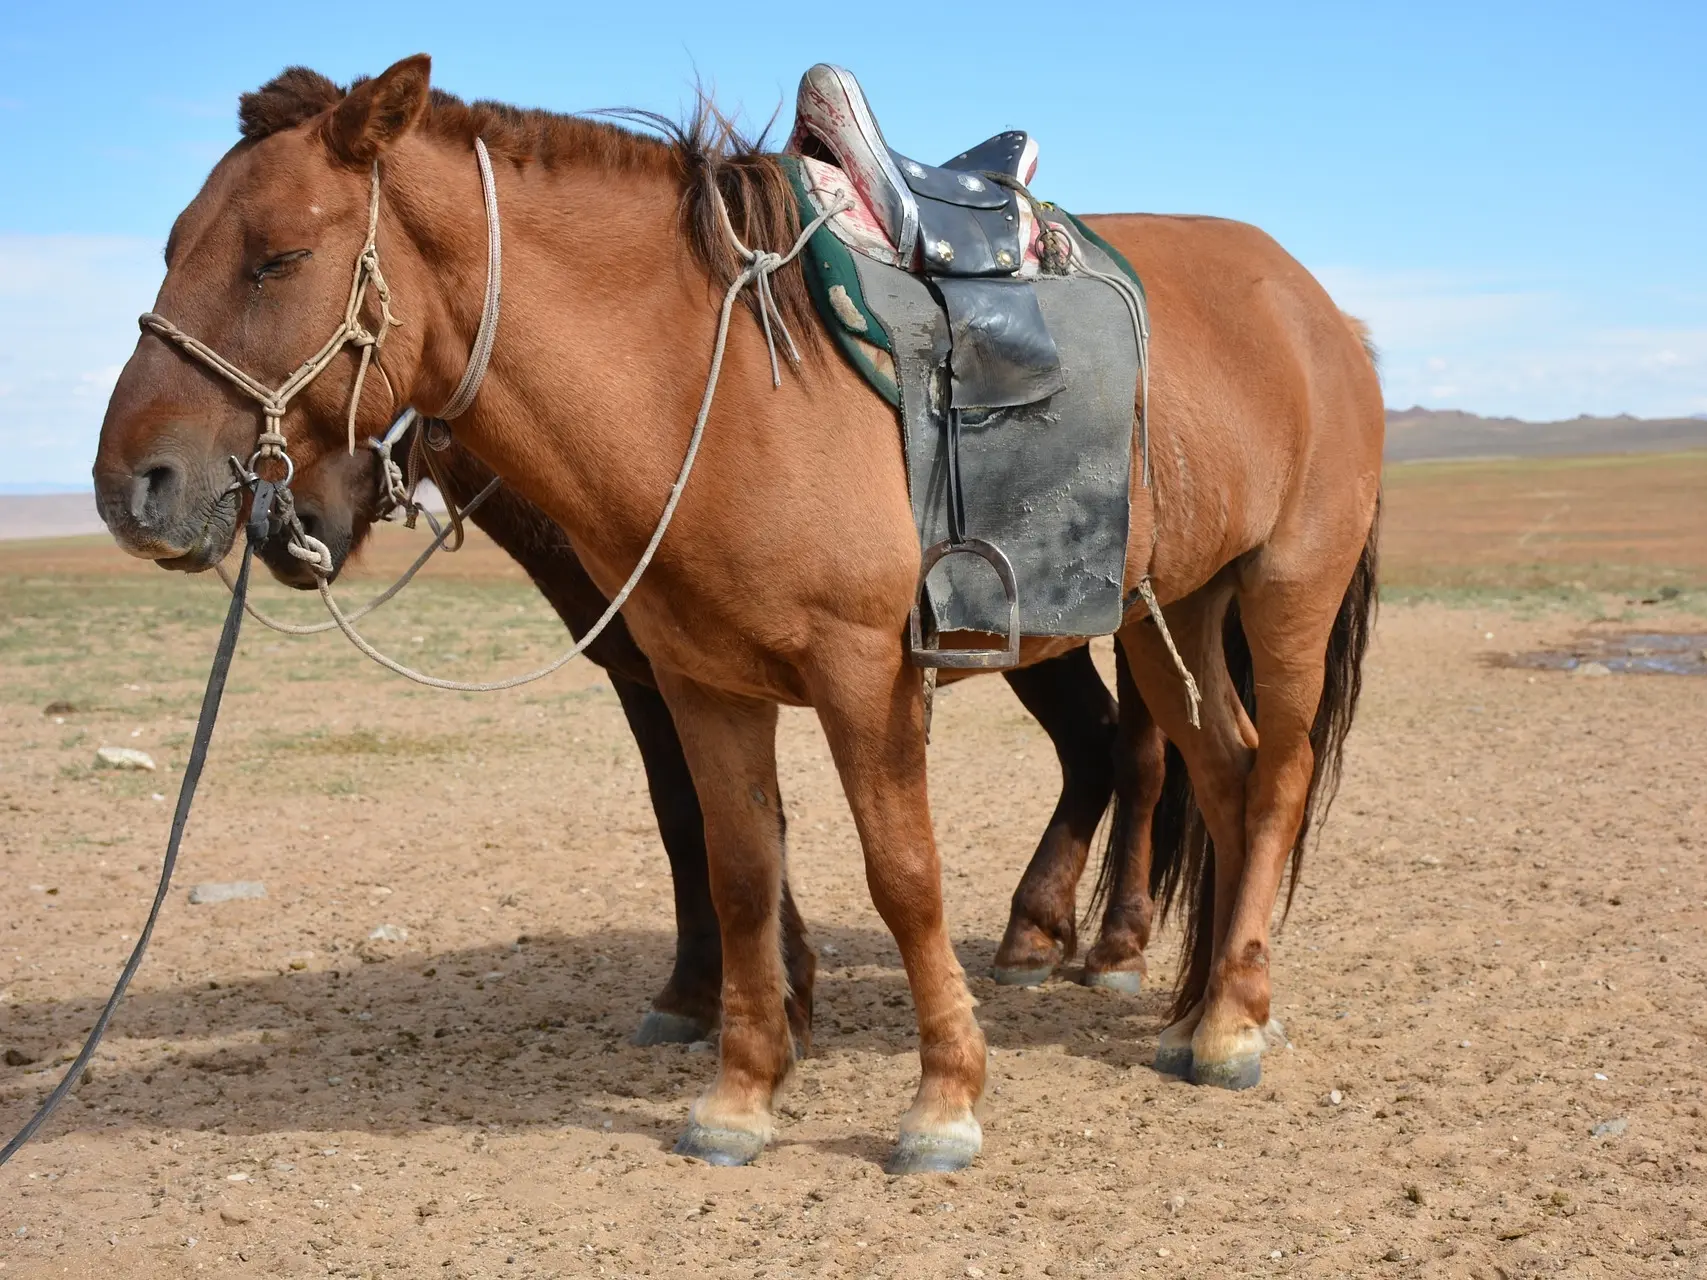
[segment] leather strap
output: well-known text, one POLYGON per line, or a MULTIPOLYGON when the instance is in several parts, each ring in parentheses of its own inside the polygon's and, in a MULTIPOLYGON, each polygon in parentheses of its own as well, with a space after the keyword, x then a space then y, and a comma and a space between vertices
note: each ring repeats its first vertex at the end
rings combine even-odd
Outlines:
POLYGON ((215 653, 180 790, 158 885, 146 922, 113 991, 77 1057, 40 1108, 0 1152, 0 1165, 4 1165, 36 1132, 70 1093, 92 1058, 126 990, 140 966, 169 888, 186 826, 206 757, 241 627, 254 549, 266 536, 276 488, 267 480, 256 480, 241 566, 215 653))

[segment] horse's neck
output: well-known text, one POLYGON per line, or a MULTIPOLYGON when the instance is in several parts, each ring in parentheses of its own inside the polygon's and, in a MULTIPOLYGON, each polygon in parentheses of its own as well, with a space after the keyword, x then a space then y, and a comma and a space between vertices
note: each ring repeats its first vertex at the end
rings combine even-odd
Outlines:
MULTIPOLYGON (((599 173, 586 164, 516 167, 496 161, 503 250, 503 300, 492 361, 473 408, 453 426, 460 440, 596 554, 601 541, 624 547, 647 534, 678 467, 707 371, 717 314, 711 284, 683 241, 679 218, 680 186, 663 173, 599 173)), ((483 215, 472 190, 466 208, 447 214, 442 196, 420 206, 450 220, 414 228, 435 297, 423 348, 419 396, 447 395, 458 379, 479 316, 487 240, 483 215)), ((439 174, 450 190, 472 189, 467 175, 439 174)), ((430 413, 442 400, 417 406, 430 413)), ((726 366, 725 379, 743 374, 726 366)))

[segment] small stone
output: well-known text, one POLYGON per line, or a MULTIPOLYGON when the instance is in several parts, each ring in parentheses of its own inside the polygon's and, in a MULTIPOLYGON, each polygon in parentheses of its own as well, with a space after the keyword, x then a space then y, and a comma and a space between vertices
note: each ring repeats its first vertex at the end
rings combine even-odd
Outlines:
POLYGON ((1187 1203, 1187 1197, 1182 1193, 1176 1193, 1167 1201, 1167 1207, 1171 1216, 1177 1216, 1185 1207, 1187 1203))
POLYGON ((1335 1088, 1328 1093, 1325 1100, 1328 1106, 1333 1107, 1339 1107, 1343 1102, 1343 1092, 1335 1088))
POLYGON ((46 716, 58 717, 75 713, 79 710, 71 701, 56 699, 45 706, 42 713, 46 716))
POLYGON ((1570 671, 1570 675, 1577 677, 1609 677, 1612 673, 1609 667, 1602 663, 1594 661, 1580 663, 1570 671))
POLYGON ((23 1066, 33 1064, 37 1059, 16 1048, 8 1048, 3 1055, 4 1065, 14 1067, 23 1066))
POLYGON ((688 1044, 687 1051, 691 1053, 701 1053, 711 1051, 714 1046, 712 1041, 708 1040, 698 1040, 688 1044))
POLYGON ((227 1207, 220 1210, 219 1215, 222 1221, 229 1225, 242 1225, 250 1221, 249 1215, 237 1209, 227 1207))
POLYGON ((1617 1137, 1627 1130, 1629 1123, 1626 1118, 1618 1117, 1598 1122, 1590 1128, 1590 1137, 1599 1138, 1617 1137))
POLYGON ((151 756, 136 748, 103 746, 96 751, 96 761, 98 766, 120 770, 155 771, 157 766, 151 756))
POLYGON ((1459 1048, 1468 1049, 1472 1047, 1471 1041, 1467 1040, 1460 1041, 1459 1048))
POLYGON ((386 942, 404 942, 408 936, 408 931, 402 927, 387 923, 378 926, 368 934, 370 940, 386 942))
POLYGON ((1268 1257, 1272 1260, 1281 1260, 1284 1256, 1283 1251, 1277 1249, 1270 1252, 1268 1257))
POLYGON ((1395 1247, 1388 1250, 1383 1256, 1384 1261, 1397 1263, 1405 1260, 1408 1255, 1400 1248, 1395 1247))
POLYGON ((985 1273, 982 1269, 974 1265, 968 1265, 965 1270, 965 1275, 973 1280, 981 1280, 985 1273))
POLYGON ((268 896, 263 882, 247 882, 205 883, 191 887, 188 901, 193 905, 206 905, 245 899, 263 899, 268 896))

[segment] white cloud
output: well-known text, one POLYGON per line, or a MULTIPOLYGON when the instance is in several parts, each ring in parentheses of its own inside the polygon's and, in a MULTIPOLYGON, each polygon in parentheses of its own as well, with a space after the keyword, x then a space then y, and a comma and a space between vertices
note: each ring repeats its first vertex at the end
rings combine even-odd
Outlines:
POLYGON ((137 338, 136 317, 151 306, 164 270, 157 242, 137 237, 82 235, 33 235, 0 233, 0 487, 58 484, 73 488, 86 487, 108 395, 137 338))
POLYGON ((1381 352, 1385 395, 1389 405, 1462 408, 1486 414, 1542 419, 1625 412, 1647 417, 1678 416, 1707 410, 1707 328, 1612 327, 1599 323, 1590 305, 1573 294, 1448 273, 1389 272, 1325 266, 1315 272, 1341 307, 1369 323, 1381 352))

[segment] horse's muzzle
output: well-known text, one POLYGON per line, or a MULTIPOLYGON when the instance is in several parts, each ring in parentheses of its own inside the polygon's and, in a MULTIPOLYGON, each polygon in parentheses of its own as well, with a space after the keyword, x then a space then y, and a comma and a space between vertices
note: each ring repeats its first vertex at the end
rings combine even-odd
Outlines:
POLYGON ((208 569, 227 554, 236 535, 241 496, 229 490, 228 477, 211 474, 206 466, 188 466, 174 457, 163 455, 146 460, 129 470, 98 470, 95 474, 96 508, 119 546, 134 557, 152 560, 166 568, 192 572, 208 569))

